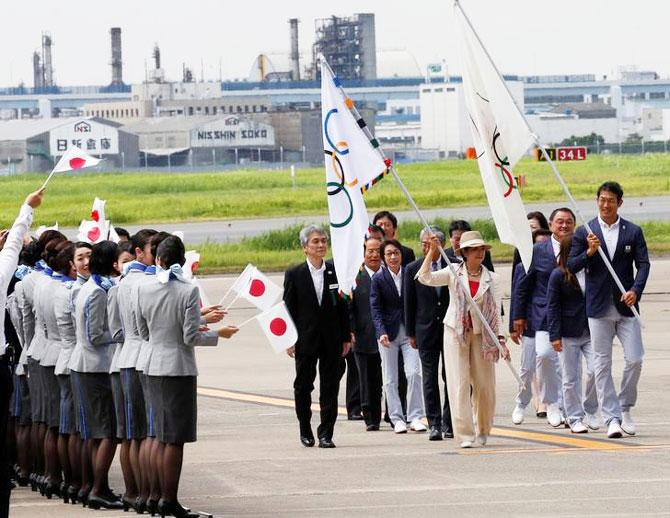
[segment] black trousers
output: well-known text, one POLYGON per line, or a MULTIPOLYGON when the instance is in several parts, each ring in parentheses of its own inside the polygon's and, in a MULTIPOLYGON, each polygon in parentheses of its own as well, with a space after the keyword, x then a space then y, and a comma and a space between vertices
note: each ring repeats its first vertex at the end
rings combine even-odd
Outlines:
POLYGON ((10 492, 11 490, 10 480, 9 449, 6 443, 8 426, 10 397, 13 391, 12 371, 6 356, 0 356, 0 439, 2 446, 0 449, 0 518, 4 518, 8 516, 10 492))
POLYGON ((423 350, 419 347, 419 352, 422 370, 424 402, 429 427, 436 427, 444 432, 452 432, 451 416, 446 381, 446 371, 444 363, 444 355, 442 350, 423 350), (441 401, 439 384, 440 370, 440 359, 442 356, 442 364, 441 373, 444 386, 444 405, 442 408, 441 401))
POLYGON ((318 364, 320 384, 319 394, 320 414, 321 422, 317 429, 317 438, 332 439, 334 426, 338 412, 338 404, 337 400, 339 389, 339 384, 344 361, 341 355, 341 349, 328 350, 325 346, 313 355, 301 354, 297 352, 295 356, 296 376, 294 382, 294 394, 296 413, 300 426, 301 435, 311 435, 311 415, 312 394, 318 364))
POLYGON ((382 373, 381 366, 381 358, 379 353, 364 353, 354 352, 355 360, 357 365, 360 384, 360 389, 361 409, 366 425, 379 425, 381 420, 382 373))
MULTIPOLYGON (((353 351, 351 351, 345 356, 346 368, 346 403, 347 413, 349 417, 361 415, 361 394, 358 370, 353 351)), ((344 371, 340 377, 340 378, 344 375, 344 371)))

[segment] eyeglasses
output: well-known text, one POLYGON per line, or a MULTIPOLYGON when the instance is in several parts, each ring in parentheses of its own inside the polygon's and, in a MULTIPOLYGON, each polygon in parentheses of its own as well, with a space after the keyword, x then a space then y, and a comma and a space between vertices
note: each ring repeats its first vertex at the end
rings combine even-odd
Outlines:
POLYGON ((401 255, 401 252, 397 250, 390 250, 392 251, 387 251, 383 254, 387 257, 390 257, 397 256, 401 255))

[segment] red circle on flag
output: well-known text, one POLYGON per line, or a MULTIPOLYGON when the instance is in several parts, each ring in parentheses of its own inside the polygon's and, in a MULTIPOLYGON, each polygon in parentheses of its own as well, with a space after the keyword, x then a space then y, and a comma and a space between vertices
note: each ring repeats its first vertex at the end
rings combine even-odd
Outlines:
POLYGON ((250 296, 258 297, 262 296, 266 292, 266 287, 263 281, 259 279, 253 279, 250 285, 249 292, 250 296))
POLYGON ((85 166, 86 160, 79 157, 75 157, 71 159, 70 158, 69 164, 72 170, 80 169, 85 166))
POLYGON ((90 241, 94 242, 98 240, 100 236, 100 230, 98 226, 95 227, 88 231, 87 236, 88 237, 90 241))
POLYGON ((274 318, 270 323, 270 331, 276 336, 281 336, 285 333, 287 329, 287 325, 285 320, 281 318, 274 318))
POLYGON ((98 222, 99 220, 99 214, 98 210, 92 210, 91 214, 91 218, 95 221, 98 222))

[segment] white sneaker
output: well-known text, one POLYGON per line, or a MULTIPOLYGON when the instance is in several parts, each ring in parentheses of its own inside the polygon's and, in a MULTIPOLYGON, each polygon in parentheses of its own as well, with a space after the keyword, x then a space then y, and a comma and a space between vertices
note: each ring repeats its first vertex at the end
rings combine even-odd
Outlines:
POLYGON ((397 421, 394 425, 394 431, 396 434, 400 434, 408 432, 407 431, 407 427, 405 422, 401 420, 402 421, 397 421))
POLYGON ((410 429, 416 432, 426 432, 427 428, 420 419, 415 419, 411 422, 410 427, 410 429))
POLYGON ((602 422, 599 416, 595 414, 586 414, 584 422, 588 428, 594 431, 599 430, 602 422))
POLYGON ((617 419, 613 419, 609 422, 607 434, 608 438, 622 438, 622 429, 617 419))
POLYGON ((551 404, 547 406, 547 418, 548 422, 551 426, 555 428, 561 426, 563 420, 561 412, 557 404, 551 404))
POLYGON ((636 434, 636 428, 635 423, 632 418, 629 412, 622 412, 622 421, 620 426, 624 433, 632 436, 636 434))
POLYGON ((512 416, 512 420, 513 424, 518 425, 522 424, 524 420, 524 413, 525 409, 518 405, 516 405, 514 410, 513 411, 512 416))
POLYGON ((485 446, 487 442, 488 436, 486 435, 478 435, 477 437, 477 441, 481 446, 485 446))
POLYGON ((460 447, 463 448, 472 448, 473 444, 472 441, 466 440, 465 440, 460 443, 460 447))
POLYGON ((588 432, 588 428, 584 425, 582 421, 578 420, 576 421, 570 425, 571 432, 577 434, 586 433, 588 432))

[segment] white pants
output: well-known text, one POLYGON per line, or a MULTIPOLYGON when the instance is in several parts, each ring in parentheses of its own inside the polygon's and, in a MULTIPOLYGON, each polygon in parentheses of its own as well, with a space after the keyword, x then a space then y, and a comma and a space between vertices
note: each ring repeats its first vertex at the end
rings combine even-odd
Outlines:
POLYGON ((522 408, 526 408, 532 398, 532 383, 536 370, 536 361, 535 338, 531 337, 522 336, 521 341, 522 349, 520 363, 519 375, 524 386, 518 393, 516 399, 516 404, 522 408))
POLYGON ((407 419, 410 424, 413 420, 423 418, 425 414, 423 407, 422 384, 420 372, 420 359, 418 351, 409 345, 405 332, 405 328, 401 324, 397 338, 390 342, 389 348, 379 345, 382 367, 383 387, 388 407, 389 418, 393 424, 404 419, 398 386, 398 355, 400 350, 403 356, 404 370, 407 381, 407 419))
POLYGON ((536 331, 535 338, 535 344, 537 359, 537 374, 540 387, 540 400, 547 405, 556 404, 562 408, 561 369, 558 353, 552 347, 548 331, 536 331))
POLYGON ((565 414, 570 424, 583 419, 586 413, 595 414, 598 409, 597 393, 595 383, 593 350, 588 330, 581 337, 573 338, 566 337, 562 339, 562 351, 559 355, 562 368, 562 385, 565 414), (582 382, 582 355, 586 364, 586 390, 583 397, 581 392, 582 382))
POLYGON ((635 317, 626 317, 621 315, 612 304, 605 316, 598 318, 588 318, 594 352, 594 363, 597 394, 604 420, 608 424, 613 419, 622 420, 621 411, 627 411, 636 404, 637 396, 637 386, 639 381, 644 353, 640 326, 635 317), (622 344, 625 364, 622 377, 620 394, 617 395, 612 376, 612 358, 613 340, 616 335, 622 344))

